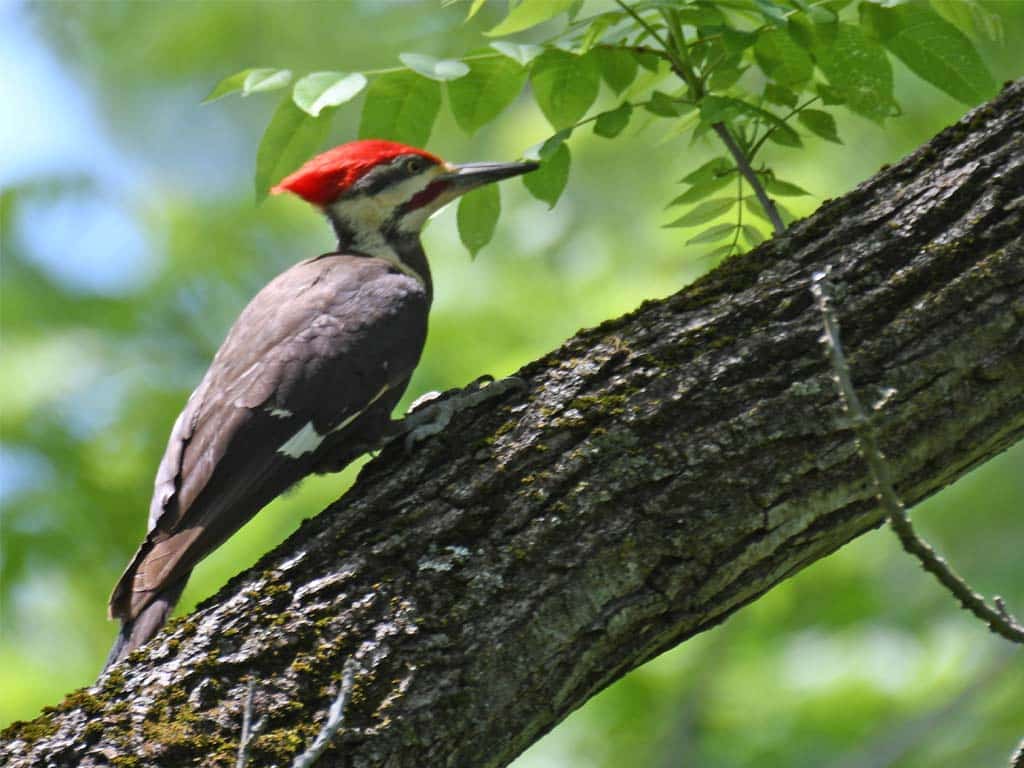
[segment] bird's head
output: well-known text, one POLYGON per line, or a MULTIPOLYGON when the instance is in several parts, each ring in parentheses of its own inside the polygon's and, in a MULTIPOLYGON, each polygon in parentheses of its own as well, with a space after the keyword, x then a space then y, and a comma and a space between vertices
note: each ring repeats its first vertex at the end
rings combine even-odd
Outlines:
POLYGON ((389 257, 379 252, 382 248, 392 248, 401 239, 416 238, 428 217, 453 199, 479 186, 534 170, 539 166, 532 162, 450 164, 424 150, 389 141, 372 139, 346 143, 316 156, 273 188, 272 193, 291 192, 323 210, 331 218, 342 245, 349 245, 369 255, 389 257))

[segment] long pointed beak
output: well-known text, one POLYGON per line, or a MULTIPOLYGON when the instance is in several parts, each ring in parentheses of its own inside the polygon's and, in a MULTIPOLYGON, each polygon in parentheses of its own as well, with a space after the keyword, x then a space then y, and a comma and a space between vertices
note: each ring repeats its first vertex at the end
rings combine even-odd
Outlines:
POLYGON ((452 182, 459 190, 460 194, 485 184, 498 181, 533 171, 539 167, 539 163, 532 161, 519 161, 506 163, 490 162, 470 163, 450 166, 450 172, 443 177, 452 182))

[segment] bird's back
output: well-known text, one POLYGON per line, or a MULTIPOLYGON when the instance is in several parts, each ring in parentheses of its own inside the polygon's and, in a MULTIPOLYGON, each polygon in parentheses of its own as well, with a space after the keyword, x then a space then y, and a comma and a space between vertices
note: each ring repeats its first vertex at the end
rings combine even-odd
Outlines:
POLYGON ((132 622, 158 594, 186 578, 193 567, 270 501, 314 469, 327 453, 373 437, 403 392, 425 342, 430 287, 380 259, 340 254, 328 254, 293 266, 266 286, 242 312, 174 427, 156 478, 147 536, 115 588, 110 603, 110 616, 132 622))

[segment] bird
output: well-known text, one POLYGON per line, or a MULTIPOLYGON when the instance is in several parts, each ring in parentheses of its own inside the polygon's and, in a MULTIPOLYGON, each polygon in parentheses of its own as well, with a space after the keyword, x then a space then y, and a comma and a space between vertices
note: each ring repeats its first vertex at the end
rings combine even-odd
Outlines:
POLYGON ((103 670, 107 670, 157 634, 178 601, 193 568, 267 504, 309 474, 338 471, 361 454, 379 447, 402 430, 390 414, 404 392, 424 346, 433 289, 429 266, 419 238, 426 220, 448 202, 477 187, 536 170, 535 161, 451 164, 422 149, 383 139, 364 139, 343 144, 314 157, 271 189, 272 194, 293 193, 325 214, 337 238, 336 250, 297 263, 267 284, 242 311, 173 426, 155 478, 146 535, 112 591, 107 613, 122 624, 103 670))

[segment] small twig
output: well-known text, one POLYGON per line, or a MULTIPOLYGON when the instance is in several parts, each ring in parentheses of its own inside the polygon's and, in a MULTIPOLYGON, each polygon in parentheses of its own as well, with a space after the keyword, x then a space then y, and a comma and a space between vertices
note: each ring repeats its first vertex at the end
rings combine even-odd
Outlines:
POLYGON ((931 546, 916 534, 903 504, 894 488, 888 465, 878 445, 872 426, 854 389, 849 368, 841 346, 838 323, 830 304, 830 297, 826 281, 828 270, 813 274, 811 290, 823 319, 824 329, 822 340, 827 347, 839 393, 858 439, 860 451, 868 466, 882 505, 904 549, 918 559, 925 570, 933 574, 959 601, 962 606, 987 624, 991 631, 1015 643, 1024 643, 1024 627, 1006 611, 1001 599, 996 598, 996 608, 992 607, 961 578, 931 546))
POLYGON ((265 718, 262 718, 253 725, 252 721, 254 690, 254 681, 250 678, 243 710, 242 732, 239 744, 236 768, 245 768, 248 761, 248 748, 253 738, 258 735, 265 723, 265 718))
POLYGON ((778 235, 784 233, 785 227, 774 203, 769 197, 767 193, 750 164, 749 160, 735 140, 724 123, 720 122, 711 125, 731 154, 740 172, 751 186, 757 198, 773 226, 774 234, 778 235))
POLYGON ((325 750, 344 723, 344 711, 353 685, 356 663, 350 658, 344 665, 340 690, 337 697, 330 707, 327 720, 311 746, 294 760, 291 768, 308 768, 314 764, 325 750))

